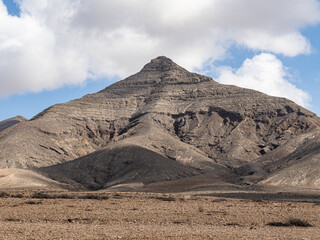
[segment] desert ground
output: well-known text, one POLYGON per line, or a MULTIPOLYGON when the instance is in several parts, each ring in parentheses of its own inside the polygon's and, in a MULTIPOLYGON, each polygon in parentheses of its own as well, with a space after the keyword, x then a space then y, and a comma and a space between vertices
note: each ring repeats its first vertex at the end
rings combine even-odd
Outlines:
POLYGON ((294 195, 280 193, 270 194, 264 194, 220 192, 219 193, 199 192, 172 193, 168 194, 163 193, 121 192, 78 192, 18 190, 0 191, 0 239, 320 239, 320 202, 319 195, 303 195, 299 198, 294 195))

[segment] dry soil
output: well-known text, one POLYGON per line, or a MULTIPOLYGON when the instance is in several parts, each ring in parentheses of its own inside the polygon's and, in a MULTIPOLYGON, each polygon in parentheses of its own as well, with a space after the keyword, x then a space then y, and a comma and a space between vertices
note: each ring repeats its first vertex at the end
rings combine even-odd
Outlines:
POLYGON ((149 239, 320 239, 320 203, 313 200, 306 202, 270 200, 258 200, 227 198, 212 196, 197 196, 190 194, 121 193, 108 193, 104 192, 86 193, 54 192, 40 194, 28 191, 2 192, 0 200, 0 239, 149 239), (272 222, 284 223, 291 219, 297 219, 307 222, 312 227, 284 226, 268 226, 272 222))

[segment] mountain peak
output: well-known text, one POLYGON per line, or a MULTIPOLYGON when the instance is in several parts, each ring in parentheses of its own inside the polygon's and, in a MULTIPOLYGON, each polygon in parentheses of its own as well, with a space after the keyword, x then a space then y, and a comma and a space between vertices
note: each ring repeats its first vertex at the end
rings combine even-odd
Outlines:
POLYGON ((160 83, 161 85, 168 84, 196 84, 200 82, 211 82, 216 83, 209 77, 204 76, 194 73, 188 71, 171 60, 171 59, 164 56, 160 56, 153 59, 147 64, 143 67, 141 71, 137 73, 132 75, 127 78, 112 85, 101 91, 108 91, 108 89, 116 89, 125 87, 133 85, 140 86, 150 85, 154 86, 160 83))
POLYGON ((151 62, 145 65, 141 71, 143 72, 148 71, 162 71, 160 72, 166 71, 178 69, 184 69, 178 65, 171 60, 171 59, 164 56, 160 56, 156 58, 151 60, 151 62))

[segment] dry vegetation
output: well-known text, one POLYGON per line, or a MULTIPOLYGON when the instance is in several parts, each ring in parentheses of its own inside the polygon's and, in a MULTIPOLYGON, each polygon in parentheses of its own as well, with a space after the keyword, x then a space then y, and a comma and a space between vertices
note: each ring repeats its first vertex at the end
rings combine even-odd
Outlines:
POLYGON ((320 205, 315 202, 299 202, 254 200, 246 199, 235 199, 205 196, 197 196, 190 194, 123 193, 93 192, 89 193, 61 192, 42 192, 14 191, 12 192, 0 192, 0 239, 136 239, 270 239, 319 239, 320 223, 320 205))

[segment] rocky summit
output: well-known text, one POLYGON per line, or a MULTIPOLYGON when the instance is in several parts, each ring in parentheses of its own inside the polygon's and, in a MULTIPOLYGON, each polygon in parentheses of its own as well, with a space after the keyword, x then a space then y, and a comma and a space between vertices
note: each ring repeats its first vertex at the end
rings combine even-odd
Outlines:
POLYGON ((31 170, 65 185, 88 189, 132 188, 137 189, 166 186, 178 189, 196 189, 210 186, 214 188, 230 186, 239 187, 250 185, 271 186, 286 186, 312 188, 320 188, 320 119, 313 113, 287 99, 274 97, 252 90, 217 83, 212 78, 189 72, 166 57, 158 57, 143 67, 141 71, 100 91, 66 103, 54 105, 40 113, 30 120, 14 124, 0 132, 0 168, 24 169, 31 170))

